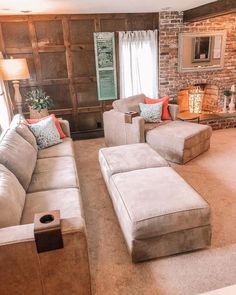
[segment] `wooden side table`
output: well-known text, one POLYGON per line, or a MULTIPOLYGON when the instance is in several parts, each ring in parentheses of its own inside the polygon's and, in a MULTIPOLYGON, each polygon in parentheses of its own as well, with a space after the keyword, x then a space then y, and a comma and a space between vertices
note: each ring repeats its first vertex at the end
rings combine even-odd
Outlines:
POLYGON ((185 112, 181 113, 180 112, 177 116, 178 119, 184 121, 192 121, 197 120, 198 125, 200 122, 200 114, 185 112))

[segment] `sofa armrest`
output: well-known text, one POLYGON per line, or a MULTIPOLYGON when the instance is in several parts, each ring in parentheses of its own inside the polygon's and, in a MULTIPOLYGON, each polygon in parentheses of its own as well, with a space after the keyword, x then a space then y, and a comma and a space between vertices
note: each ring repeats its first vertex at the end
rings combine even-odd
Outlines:
POLYGON ((105 142, 107 146, 114 146, 135 143, 144 142, 144 119, 139 116, 132 118, 132 124, 125 123, 125 114, 121 112, 113 110, 109 110, 111 111, 104 112, 103 115, 105 142))
POLYGON ((179 106, 176 104, 169 104, 168 106, 169 110, 172 120, 176 120, 177 119, 177 115, 179 112, 179 106))
POLYGON ((145 134, 144 130, 145 122, 143 117, 139 116, 132 118, 132 124, 128 124, 128 123, 125 124, 126 128, 126 144, 138 143, 142 143, 145 142, 145 134))
POLYGON ((67 294, 79 294, 84 295, 91 294, 90 285, 90 277, 87 248, 87 241, 84 226, 83 219, 79 218, 70 218, 61 220, 64 248, 52 251, 45 252, 38 254, 35 245, 33 229, 33 224, 29 224, 16 226, 0 229, 0 295, 15 294, 66 294, 61 291, 66 289, 67 294))
POLYGON ((68 121, 67 120, 59 119, 60 124, 63 131, 67 137, 71 137, 70 126, 68 121))

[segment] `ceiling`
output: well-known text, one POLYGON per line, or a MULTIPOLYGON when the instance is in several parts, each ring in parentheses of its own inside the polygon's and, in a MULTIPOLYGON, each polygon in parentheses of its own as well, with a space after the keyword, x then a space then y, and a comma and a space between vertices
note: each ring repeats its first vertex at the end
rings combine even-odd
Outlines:
POLYGON ((155 12, 163 10, 181 11, 196 7, 211 2, 215 2, 215 0, 167 0, 120 0, 116 1, 108 0, 0 0, 0 15, 25 14, 73 14, 96 13, 127 13, 150 12, 155 12))

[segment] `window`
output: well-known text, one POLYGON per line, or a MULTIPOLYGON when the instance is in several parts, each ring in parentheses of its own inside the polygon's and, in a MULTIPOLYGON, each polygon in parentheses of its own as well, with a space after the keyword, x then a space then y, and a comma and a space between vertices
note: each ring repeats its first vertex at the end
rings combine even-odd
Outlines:
POLYGON ((8 127, 10 123, 10 114, 7 101, 4 90, 5 90, 5 88, 2 80, 0 80, 0 132, 8 127))
POLYGON ((147 97, 154 98, 158 97, 158 34, 157 30, 152 31, 151 30, 147 31, 119 32, 119 49, 120 71, 120 97, 123 98, 133 95, 144 93, 147 97))

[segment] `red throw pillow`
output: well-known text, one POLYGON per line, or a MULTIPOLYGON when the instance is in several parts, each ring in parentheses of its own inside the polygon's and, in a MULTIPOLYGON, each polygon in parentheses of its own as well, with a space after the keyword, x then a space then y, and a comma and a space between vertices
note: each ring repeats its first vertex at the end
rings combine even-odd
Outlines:
POLYGON ((60 135, 61 140, 62 139, 66 137, 66 136, 62 129, 58 118, 56 118, 55 114, 51 114, 51 115, 38 119, 26 119, 27 123, 29 124, 33 124, 45 119, 49 117, 52 117, 54 120, 55 125, 60 135))
POLYGON ((168 109, 168 105, 170 97, 169 96, 165 96, 165 97, 157 99, 151 99, 146 97, 145 100, 145 104, 153 104, 163 102, 162 112, 162 116, 161 119, 164 120, 171 120, 171 117, 168 109))

